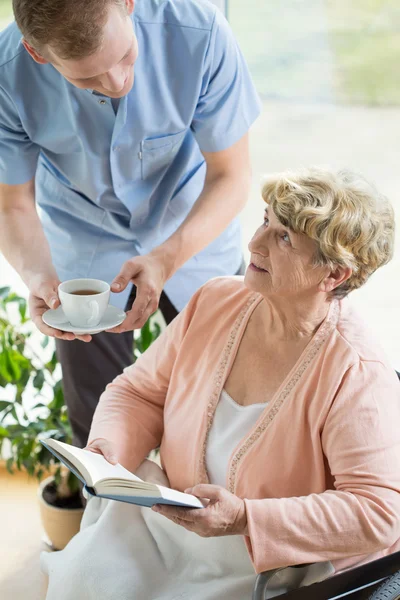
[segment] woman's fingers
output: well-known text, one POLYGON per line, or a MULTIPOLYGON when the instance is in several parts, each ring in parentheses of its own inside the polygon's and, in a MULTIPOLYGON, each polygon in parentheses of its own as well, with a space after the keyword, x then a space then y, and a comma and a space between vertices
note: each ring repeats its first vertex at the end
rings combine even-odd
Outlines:
POLYGON ((86 450, 103 455, 106 460, 112 464, 118 464, 118 459, 113 445, 110 441, 103 439, 99 439, 92 442, 91 441, 85 449, 86 450))

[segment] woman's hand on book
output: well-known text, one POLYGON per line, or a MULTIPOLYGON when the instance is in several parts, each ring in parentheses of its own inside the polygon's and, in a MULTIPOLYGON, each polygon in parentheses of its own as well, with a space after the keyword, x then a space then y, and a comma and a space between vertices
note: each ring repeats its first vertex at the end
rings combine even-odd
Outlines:
POLYGON ((112 442, 109 441, 104 438, 97 438, 97 439, 90 441, 88 445, 83 449, 91 452, 103 455, 106 460, 110 463, 114 465, 118 463, 118 459, 115 448, 112 442))
POLYGON ((152 510, 159 513, 188 530, 196 533, 202 537, 216 537, 228 535, 248 535, 247 521, 247 517, 244 500, 231 493, 223 487, 209 484, 200 484, 189 489, 185 489, 185 493, 191 494, 201 499, 209 499, 209 502, 205 508, 201 509, 191 509, 162 505, 157 505, 153 506, 152 510))

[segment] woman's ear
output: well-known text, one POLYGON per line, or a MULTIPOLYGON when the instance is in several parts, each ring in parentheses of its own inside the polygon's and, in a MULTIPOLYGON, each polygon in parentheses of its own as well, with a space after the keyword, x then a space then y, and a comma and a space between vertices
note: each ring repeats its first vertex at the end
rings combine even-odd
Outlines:
POLYGON ((46 64, 49 62, 45 59, 33 49, 31 45, 24 39, 23 38, 22 43, 23 45, 34 61, 40 64, 46 64))
POLYGON ((337 266, 334 270, 330 271, 326 277, 320 282, 319 286, 319 290, 327 293, 331 292, 338 287, 347 280, 349 279, 352 274, 352 268, 348 267, 337 266))

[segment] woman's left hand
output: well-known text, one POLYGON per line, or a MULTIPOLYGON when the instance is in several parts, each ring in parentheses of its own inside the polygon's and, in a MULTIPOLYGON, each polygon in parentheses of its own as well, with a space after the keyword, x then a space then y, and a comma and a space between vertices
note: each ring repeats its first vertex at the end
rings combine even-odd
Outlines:
POLYGON ((247 519, 244 500, 226 490, 225 488, 219 486, 207 484, 200 484, 185 490, 185 493, 191 494, 201 499, 207 498, 209 501, 208 505, 202 509, 191 509, 162 505, 157 505, 153 506, 153 510, 164 516, 188 530, 196 533, 202 537, 216 537, 228 535, 247 535, 247 519))

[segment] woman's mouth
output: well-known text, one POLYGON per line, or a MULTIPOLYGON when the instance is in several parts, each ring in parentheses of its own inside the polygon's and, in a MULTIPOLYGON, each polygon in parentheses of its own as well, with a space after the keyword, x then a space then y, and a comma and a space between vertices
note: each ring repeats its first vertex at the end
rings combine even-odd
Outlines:
POLYGON ((252 263, 250 263, 249 268, 254 271, 258 272, 262 272, 267 273, 269 272, 265 269, 260 268, 255 265, 252 263))

